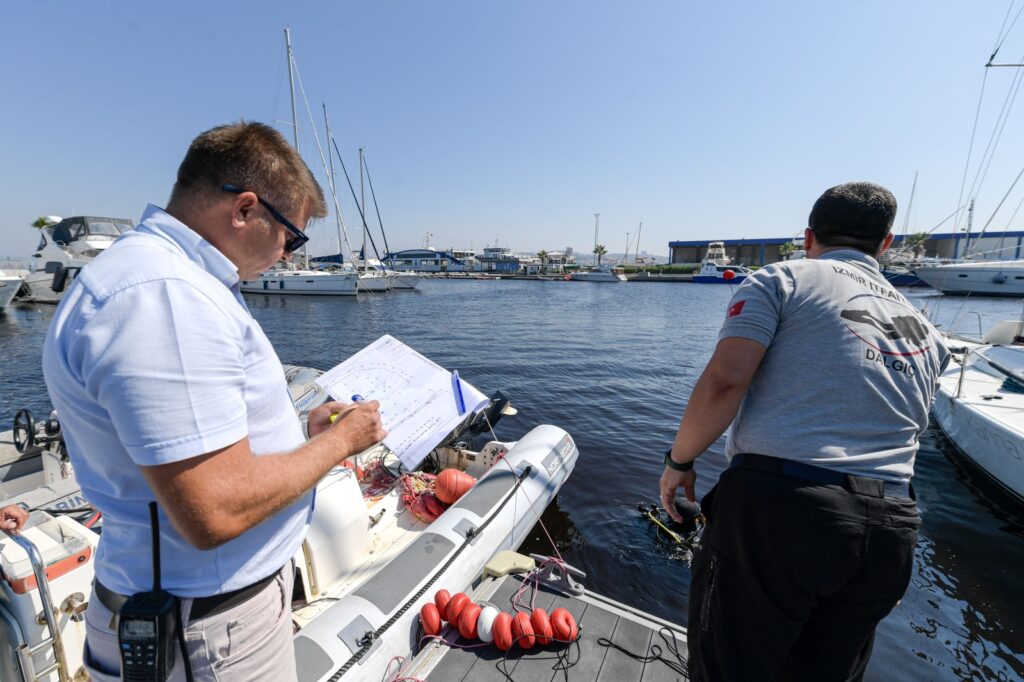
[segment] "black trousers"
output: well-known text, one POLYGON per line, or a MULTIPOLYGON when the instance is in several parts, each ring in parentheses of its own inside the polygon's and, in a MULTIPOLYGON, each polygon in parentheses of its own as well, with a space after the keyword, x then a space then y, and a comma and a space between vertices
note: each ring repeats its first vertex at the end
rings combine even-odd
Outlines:
POLYGON ((693 562, 688 624, 689 669, 692 680, 861 680, 871 652, 876 625, 900 601, 909 583, 920 520, 914 500, 883 497, 763 471, 735 467, 726 471, 701 504, 710 524, 693 562))

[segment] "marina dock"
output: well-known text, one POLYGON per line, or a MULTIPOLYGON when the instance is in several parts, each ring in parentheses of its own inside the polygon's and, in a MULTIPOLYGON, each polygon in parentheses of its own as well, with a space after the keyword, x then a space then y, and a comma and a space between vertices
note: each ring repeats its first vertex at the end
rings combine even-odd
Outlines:
MULTIPOLYGON (((578 622, 580 636, 577 644, 536 646, 526 651, 516 646, 504 653, 493 645, 465 649, 457 647, 481 643, 464 640, 451 628, 441 632, 446 642, 428 642, 413 661, 406 675, 438 682, 521 680, 537 681, 570 679, 605 682, 666 682, 686 679, 686 636, 684 628, 588 591, 582 597, 568 597, 542 588, 537 591, 533 605, 550 611, 559 607, 567 608, 578 622), (661 659, 641 660, 651 656, 653 645, 659 646, 661 659), (670 649, 677 645, 678 656, 670 649)), ((501 610, 513 613, 512 599, 523 583, 519 575, 484 579, 471 596, 475 603, 489 602, 501 610)))

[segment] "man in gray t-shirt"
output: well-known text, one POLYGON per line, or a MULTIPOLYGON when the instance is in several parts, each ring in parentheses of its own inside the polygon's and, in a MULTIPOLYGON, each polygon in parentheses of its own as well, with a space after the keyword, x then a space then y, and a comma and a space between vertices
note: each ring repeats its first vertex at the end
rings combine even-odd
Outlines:
POLYGON ((701 504, 709 522, 703 548, 694 556, 688 638, 691 679, 860 679, 870 656, 875 627, 902 597, 909 581, 919 519, 910 484, 919 435, 927 427, 930 402, 949 355, 938 333, 882 275, 876 258, 891 244, 896 202, 889 190, 870 183, 850 183, 827 190, 813 206, 805 236, 807 259, 770 265, 747 277, 730 302, 717 347, 689 401, 660 482, 661 502, 675 517, 674 498, 680 486, 693 502, 696 476, 691 463, 731 425, 726 450, 731 465, 701 504))

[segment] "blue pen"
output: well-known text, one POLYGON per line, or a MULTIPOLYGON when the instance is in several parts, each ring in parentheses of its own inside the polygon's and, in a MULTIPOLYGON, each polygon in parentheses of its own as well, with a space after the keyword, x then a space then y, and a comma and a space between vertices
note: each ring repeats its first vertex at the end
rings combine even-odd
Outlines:
POLYGON ((459 416, 465 414, 466 410, 463 394, 461 388, 459 375, 457 370, 452 371, 453 389, 459 416))
MULTIPOLYGON (((359 394, 355 394, 351 396, 351 403, 361 404, 365 403, 365 399, 359 394)), ((339 414, 338 413, 334 413, 330 415, 329 420, 332 424, 336 422, 338 418, 339 414)))

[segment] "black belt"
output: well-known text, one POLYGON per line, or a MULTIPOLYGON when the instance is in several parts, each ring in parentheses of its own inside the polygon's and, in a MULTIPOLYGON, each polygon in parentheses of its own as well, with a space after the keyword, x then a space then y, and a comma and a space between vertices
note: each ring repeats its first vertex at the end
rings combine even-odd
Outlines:
MULTIPOLYGON (((226 611, 249 600, 269 585, 279 575, 278 571, 250 585, 236 590, 206 597, 193 598, 188 620, 191 622, 226 611)), ((96 579, 94 583, 94 593, 97 599, 109 610, 116 615, 129 597, 108 589, 96 579)))
POLYGON ((890 497, 914 499, 910 484, 885 481, 874 478, 849 475, 833 470, 796 461, 751 453, 740 453, 732 457, 730 468, 745 468, 768 472, 829 485, 837 485, 851 492, 877 497, 890 497))

